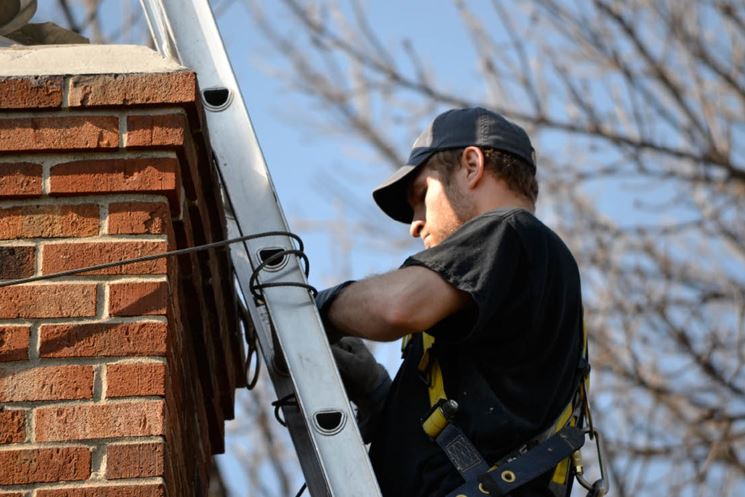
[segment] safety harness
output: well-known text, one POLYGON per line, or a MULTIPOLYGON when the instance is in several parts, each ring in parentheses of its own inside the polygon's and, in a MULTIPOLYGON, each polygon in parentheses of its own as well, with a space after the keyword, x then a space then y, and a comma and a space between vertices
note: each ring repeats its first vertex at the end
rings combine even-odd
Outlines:
MULTIPOLYGON (((579 483, 588 490, 588 497, 601 497, 607 493, 608 485, 603 464, 604 456, 598 432, 593 426, 587 394, 589 387, 589 364, 586 332, 583 326, 583 348, 578 369, 578 384, 572 399, 559 416, 547 429, 512 451, 490 466, 474 445, 455 423, 458 407, 458 403, 446 397, 442 370, 432 350, 436 338, 426 333, 420 333, 423 353, 418 365, 418 370, 427 380, 430 408, 429 413, 423 418, 422 426, 426 434, 439 445, 464 480, 464 484, 449 493, 447 497, 468 497, 486 495, 497 497, 504 496, 554 469, 548 488, 555 497, 567 497, 571 490, 572 477, 576 477, 579 483), (584 445, 586 436, 595 441, 601 478, 591 484, 584 478, 582 461, 579 449, 584 445)), ((410 335, 403 340, 402 350, 406 351, 414 336, 410 335)))

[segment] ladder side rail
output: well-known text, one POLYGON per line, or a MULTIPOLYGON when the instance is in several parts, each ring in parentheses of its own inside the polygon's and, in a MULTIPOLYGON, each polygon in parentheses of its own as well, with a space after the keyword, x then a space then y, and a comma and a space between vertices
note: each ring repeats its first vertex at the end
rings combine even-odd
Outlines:
MULTIPOLYGON (((240 288, 240 281, 248 281, 253 270, 245 250, 240 246, 232 246, 231 251, 231 257, 235 271, 238 277, 237 288, 243 299, 256 330, 259 347, 276 395, 278 399, 294 393, 294 388, 288 373, 277 368, 275 364, 275 353, 270 319, 266 312, 257 307, 247 291, 240 288)), ((282 408, 283 418, 286 423, 304 475, 311 475, 306 477, 306 484, 311 495, 330 495, 330 491, 326 485, 318 458, 315 457, 313 445, 304 417, 297 409, 289 408, 282 408)), ((233 220, 227 219, 228 237, 235 237, 240 236, 240 231, 233 220)))
POLYGON ((158 2, 153 2, 146 0, 140 0, 152 39, 158 52, 164 57, 178 59, 178 55, 176 51, 175 45, 168 21, 162 9, 162 5, 158 2))

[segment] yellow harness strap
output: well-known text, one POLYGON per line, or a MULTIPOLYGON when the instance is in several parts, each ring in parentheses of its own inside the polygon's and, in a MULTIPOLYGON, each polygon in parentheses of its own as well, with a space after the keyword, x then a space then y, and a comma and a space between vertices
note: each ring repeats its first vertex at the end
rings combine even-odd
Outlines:
MULTIPOLYGON (((438 361, 430 354, 430 350, 434 344, 436 338, 426 333, 421 333, 423 353, 418 365, 418 370, 427 378, 430 407, 434 407, 440 400, 446 400, 443 375, 438 361)), ((551 435, 557 432, 565 426, 569 425, 573 427, 578 423, 579 410, 586 405, 585 398, 586 393, 589 389, 589 373, 585 375, 580 381, 584 383, 584 388, 579 388, 577 394, 563 410, 550 431, 551 435)), ((562 486, 566 484, 569 471, 570 458, 566 458, 557 465, 554 471, 551 482, 556 485, 562 486)), ((587 335, 585 326, 583 324, 582 333, 582 357, 587 357, 587 335)), ((414 339, 413 335, 406 335, 402 341, 402 351, 406 349, 411 340, 414 339)))
MULTIPOLYGON (((585 397, 586 393, 589 389, 589 385, 590 381, 589 374, 585 373, 584 377, 580 379, 580 383, 584 383, 584 388, 579 388, 574 397, 564 409, 554 425, 553 431, 557 432, 562 428, 567 425, 575 427, 578 421, 580 414, 580 410, 587 405, 585 397)), ((563 459, 556 467, 551 482, 556 485, 563 486, 567 480, 571 458, 563 459)), ((582 331, 582 357, 586 359, 588 343, 586 328, 583 322, 582 331)))
MULTIPOLYGON (((423 351, 417 369, 427 379, 430 407, 434 407, 441 399, 446 400, 447 398, 445 391, 442 372, 438 361, 431 356, 430 351, 435 341, 435 337, 424 332, 419 334, 422 340, 422 347, 423 351)), ((404 337, 402 341, 402 352, 405 351, 410 342, 416 337, 410 334, 404 337)))

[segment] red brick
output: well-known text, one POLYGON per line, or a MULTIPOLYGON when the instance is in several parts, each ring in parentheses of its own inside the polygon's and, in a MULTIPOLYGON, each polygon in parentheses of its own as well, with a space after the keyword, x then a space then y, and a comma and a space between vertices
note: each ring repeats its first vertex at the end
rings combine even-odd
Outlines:
POLYGON ((70 86, 68 97, 68 105, 72 107, 119 106, 124 105, 128 106, 148 104, 179 103, 195 102, 196 98, 196 82, 195 73, 188 71, 165 73, 101 75, 80 75, 69 78, 70 86))
POLYGON ((91 450, 87 447, 61 447, 56 448, 19 449, 0 450, 0 484, 10 485, 49 482, 84 480, 91 475, 91 450))
POLYGON ((165 234, 170 216, 167 203, 160 203, 128 202, 124 203, 113 203, 109 205, 108 226, 108 234, 165 234))
POLYGON ((28 238, 78 237, 94 236, 99 234, 100 210, 98 205, 80 204, 82 205, 29 205, 5 208, 0 209, 0 237, 7 239, 28 238))
POLYGON ((107 446, 106 478, 111 479, 152 477, 163 476, 164 468, 164 447, 162 443, 153 443, 119 444, 107 446))
POLYGON ((10 409, 0 410, 0 444, 18 443, 26 441, 26 410, 18 409, 8 410, 10 409))
POLYGON ((105 356, 109 357, 126 356, 162 356, 166 354, 167 324, 158 322, 141 322, 139 323, 124 323, 46 324, 41 326, 39 331, 40 343, 40 356, 44 358, 53 357, 90 357, 105 356))
POLYGON ((38 442, 93 439, 119 437, 163 435, 164 403, 160 399, 134 402, 121 402, 106 404, 90 404, 35 408, 35 437, 38 442))
POLYGON ((5 319, 31 318, 72 317, 91 317, 96 315, 96 284, 40 284, 38 285, 25 285, 4 287, 0 288, 0 318, 5 319))
POLYGON ((0 326, 0 362, 20 361, 27 360, 28 356, 30 336, 30 326, 0 326))
POLYGON ((163 485, 157 484, 148 484, 146 485, 126 485, 106 486, 52 489, 40 489, 36 491, 35 496, 38 497, 165 497, 165 489, 163 485))
MULTIPOLYGON (((167 243, 163 241, 118 241, 116 242, 81 242, 45 244, 42 251, 42 274, 47 274, 129 259, 144 256, 167 252, 167 243)), ((167 260, 165 257, 154 260, 131 264, 120 265, 104 269, 82 273, 86 275, 159 274, 165 274, 167 269, 167 260)))
POLYGON ((26 76, 24 77, 6 77, 0 78, 0 109, 23 109, 60 107, 62 105, 63 81, 63 76, 26 76))
POLYGON ((114 283, 110 285, 109 302, 109 314, 113 316, 166 315, 168 300, 168 282, 128 282, 126 283, 114 283))
POLYGON ((42 179, 43 169, 40 164, 25 162, 17 162, 13 163, 0 163, 0 197, 17 197, 38 196, 42 194, 42 179))
POLYGON ((92 150, 114 149, 119 147, 118 128, 118 118, 113 116, 60 116, 47 117, 9 118, 0 119, 0 152, 45 151, 79 150, 83 149, 92 150))
POLYGON ((49 192, 53 195, 88 193, 99 193, 122 192, 138 193, 147 192, 165 193, 175 191, 177 185, 176 172, 178 164, 177 158, 140 158, 118 159, 83 160, 69 162, 56 165, 51 170, 49 192))
POLYGON ((125 146, 129 148, 136 147, 182 146, 184 143, 188 126, 185 114, 175 113, 177 114, 147 115, 131 115, 127 117, 127 133, 125 141, 125 146))
POLYGON ((0 402, 9 402, 86 399, 92 398, 93 388, 93 366, 71 365, 67 366, 32 367, 19 370, 15 370, 0 368, 0 402))
POLYGON ((14 279, 32 276, 35 272, 35 258, 36 248, 33 246, 0 246, 0 279, 14 279))
POLYGON ((112 398, 117 397, 140 396, 165 396, 166 366, 162 363, 123 363, 121 364, 111 364, 107 366, 106 397, 112 398))

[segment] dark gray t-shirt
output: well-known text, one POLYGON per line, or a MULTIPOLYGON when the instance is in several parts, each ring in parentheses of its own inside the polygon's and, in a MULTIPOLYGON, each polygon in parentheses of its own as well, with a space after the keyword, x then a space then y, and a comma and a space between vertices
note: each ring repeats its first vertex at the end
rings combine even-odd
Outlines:
MULTIPOLYGON (((467 222, 439 245, 416 254, 405 261, 403 266, 424 266, 434 271, 453 286, 468 293, 475 304, 470 310, 443 320, 427 332, 436 337, 432 353, 441 364, 447 397, 458 402, 460 409, 456 421, 490 464, 547 428, 570 400, 576 386, 582 336, 582 310, 579 274, 575 260, 559 237, 530 213, 521 209, 491 211, 467 222)), ((402 365, 393 383, 377 428, 372 437, 370 456, 385 497, 444 495, 462 483, 462 479, 440 448, 424 434, 420 422, 430 409, 426 379, 417 369, 422 353, 422 341, 419 333, 406 348, 402 365)), ((541 495, 541 490, 534 488, 515 495, 541 495)))

